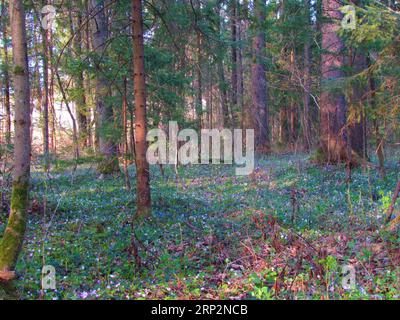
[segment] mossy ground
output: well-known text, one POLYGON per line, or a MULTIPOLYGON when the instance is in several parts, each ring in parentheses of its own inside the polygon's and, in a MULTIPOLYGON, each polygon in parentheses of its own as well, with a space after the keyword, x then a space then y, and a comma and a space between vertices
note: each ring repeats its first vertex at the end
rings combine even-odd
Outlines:
MULTIPOLYGON (((351 183, 346 183, 345 167, 322 167, 311 164, 307 155, 271 156, 260 161, 254 174, 247 177, 234 176, 234 167, 221 165, 181 167, 179 183, 175 178, 173 168, 165 167, 166 177, 162 179, 158 166, 151 167, 153 210, 152 217, 137 221, 134 228, 143 265, 140 271, 136 267, 131 252, 131 220, 135 212, 135 190, 129 193, 124 188, 124 176, 111 176, 98 179, 95 163, 81 163, 73 176, 68 165, 51 173, 49 179, 41 171, 33 172, 31 200, 34 205, 29 216, 27 235, 17 269, 18 276, 17 285, 21 296, 26 299, 149 299, 199 298, 318 299, 344 299, 348 298, 385 299, 399 298, 399 278, 400 246, 398 233, 385 231, 381 225, 400 171, 397 155, 392 155, 387 164, 387 177, 382 181, 376 169, 354 169, 351 183), (56 270, 57 290, 40 291, 40 274, 43 263, 54 266, 56 270), (350 264, 356 267, 356 289, 346 292, 341 285, 340 266, 350 264)), ((5 214, 0 217, 0 232, 4 229, 5 214)), ((133 182, 135 175, 134 168, 130 167, 133 182)))

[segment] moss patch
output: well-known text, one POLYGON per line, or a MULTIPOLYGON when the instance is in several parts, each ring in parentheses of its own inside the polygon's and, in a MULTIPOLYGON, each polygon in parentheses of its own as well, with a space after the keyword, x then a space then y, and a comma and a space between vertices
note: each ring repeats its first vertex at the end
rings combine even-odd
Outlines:
POLYGON ((11 200, 11 210, 9 220, 2 239, 0 243, 0 270, 5 271, 14 270, 16 263, 23 240, 26 227, 26 218, 28 202, 28 197, 29 183, 25 182, 14 182, 13 184, 11 200))
POLYGON ((22 66, 16 65, 14 68, 13 73, 14 71, 14 74, 18 76, 19 75, 23 75, 25 74, 25 70, 22 66))
POLYGON ((102 174, 107 175, 108 175, 120 172, 120 170, 118 160, 117 158, 107 159, 103 158, 105 159, 102 159, 97 168, 97 171, 102 174))

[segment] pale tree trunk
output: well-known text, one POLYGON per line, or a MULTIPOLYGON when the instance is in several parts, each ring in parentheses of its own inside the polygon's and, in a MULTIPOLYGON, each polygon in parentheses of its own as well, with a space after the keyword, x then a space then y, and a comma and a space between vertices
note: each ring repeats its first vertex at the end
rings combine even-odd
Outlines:
POLYGON ((251 73, 252 83, 252 103, 253 111, 252 109, 253 126, 255 133, 255 150, 259 153, 267 153, 270 149, 270 143, 268 123, 269 123, 268 115, 267 92, 267 83, 265 65, 265 34, 262 27, 258 25, 263 23, 265 19, 265 4, 264 0, 254 0, 254 10, 257 23, 256 34, 253 39, 253 60, 251 73))
POLYGON ((137 216, 141 216, 149 214, 151 210, 151 199, 150 184, 149 165, 146 158, 147 146, 146 136, 147 132, 146 115, 146 82, 145 75, 144 52, 143 30, 142 11, 142 5, 141 0, 132 0, 133 8, 132 14, 133 22, 133 45, 134 83, 135 115, 136 120, 135 127, 135 144, 137 179, 137 216))
MULTIPOLYGON (((348 150, 346 128, 345 129, 347 108, 344 94, 340 92, 334 92, 325 87, 321 95, 320 104, 321 111, 320 118, 320 142, 324 157, 324 161, 331 163, 336 163, 348 160, 348 150)), ((322 47, 323 53, 321 59, 322 82, 325 82, 335 80, 343 77, 344 73, 341 69, 344 65, 344 59, 343 55, 344 45, 337 33, 339 26, 335 20, 340 20, 343 16, 339 9, 341 4, 334 0, 322 0, 323 9, 324 16, 329 20, 322 25, 322 47)))
POLYGON ((97 74, 96 75, 96 111, 98 119, 98 134, 100 154, 103 158, 98 167, 98 171, 103 174, 111 174, 119 171, 119 167, 117 153, 117 148, 116 144, 112 139, 109 132, 112 126, 113 120, 113 112, 112 107, 106 103, 106 98, 109 94, 110 88, 105 73, 106 71, 102 69, 101 63, 102 57, 105 53, 108 37, 107 22, 104 4, 104 0, 90 0, 91 14, 96 13, 92 21, 92 44, 93 50, 96 54, 95 65, 97 74))
POLYGON ((9 71, 8 73, 9 68, 8 63, 9 63, 8 54, 8 45, 7 41, 8 35, 6 13, 7 9, 6 9, 4 0, 2 0, 1 5, 2 11, 1 15, 2 19, 1 20, 3 35, 3 50, 5 67, 4 70, 4 104, 6 116, 5 131, 6 141, 9 145, 11 142, 11 115, 10 92, 10 86, 9 71))
POLYGON ((27 45, 25 25, 25 13, 22 0, 15 0, 10 3, 11 28, 14 70, 13 68, 14 84, 15 115, 14 161, 13 168, 13 181, 10 213, 7 226, 0 244, 0 280, 6 281, 11 280, 14 276, 14 271, 16 264, 22 245, 26 227, 30 174, 30 154, 31 150, 30 137, 30 127, 31 123, 30 114, 30 101, 29 74, 27 52, 27 45))

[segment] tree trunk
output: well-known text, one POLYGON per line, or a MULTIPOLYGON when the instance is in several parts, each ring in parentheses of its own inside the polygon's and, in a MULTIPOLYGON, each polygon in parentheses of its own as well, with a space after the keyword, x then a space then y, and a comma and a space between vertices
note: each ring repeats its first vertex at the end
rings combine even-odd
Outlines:
POLYGON ((199 31, 197 29, 196 33, 197 45, 197 64, 196 68, 197 72, 196 90, 197 90, 195 102, 195 106, 196 114, 198 122, 198 127, 200 131, 202 128, 202 112, 203 114, 202 105, 203 94, 202 81, 202 62, 201 41, 201 35, 199 31))
MULTIPOLYGON (((366 138, 365 129, 366 131, 365 122, 365 114, 364 105, 362 101, 362 97, 367 91, 367 87, 364 85, 357 82, 352 86, 351 101, 352 109, 351 116, 349 119, 349 139, 351 147, 358 155, 364 159, 368 158, 367 157, 366 138)), ((353 73, 357 74, 366 69, 367 65, 367 58, 365 54, 360 52, 356 52, 355 54, 350 56, 351 61, 350 65, 353 69, 353 73)))
POLYGON ((238 103, 240 108, 241 114, 241 125, 243 130, 251 127, 249 116, 250 116, 250 112, 248 104, 244 102, 244 90, 245 86, 244 69, 244 62, 246 54, 248 53, 247 46, 242 44, 243 41, 247 43, 248 23, 248 1, 246 0, 241 4, 239 4, 238 14, 239 18, 238 29, 238 39, 240 46, 238 52, 238 103))
MULTIPOLYGON (((228 98, 227 85, 225 79, 224 63, 223 59, 224 53, 219 51, 216 55, 217 63, 218 82, 218 86, 220 94, 220 103, 222 114, 222 121, 223 119, 222 127, 229 127, 232 125, 231 120, 229 115, 228 98)), ((219 37, 222 37, 221 32, 221 6, 223 2, 219 1, 216 13, 218 17, 217 28, 217 33, 219 37)))
POLYGON ((231 66, 232 64, 231 73, 231 108, 233 116, 232 122, 234 126, 236 121, 235 113, 237 112, 238 98, 237 92, 238 88, 238 83, 237 60, 238 59, 237 52, 237 0, 231 0, 231 14, 230 18, 231 22, 231 39, 232 43, 231 48, 231 66))
POLYGON ((223 122, 222 126, 224 127, 228 127, 232 124, 231 123, 229 115, 228 102, 228 97, 226 87, 225 77, 224 72, 224 68, 223 64, 222 57, 218 57, 217 67, 218 69, 219 87, 221 104, 221 108, 223 115, 222 120, 223 118, 223 122))
MULTIPOLYGON (((42 57, 43 63, 43 74, 44 96, 42 100, 42 131, 43 145, 44 165, 47 171, 49 164, 49 101, 50 97, 49 92, 49 37, 49 31, 41 27, 42 43, 43 53, 42 57)), ((46 2, 42 1, 42 6, 44 6, 46 2)))
MULTIPOLYGON (((321 110, 320 131, 320 142, 324 157, 323 161, 330 163, 336 163, 348 160, 347 136, 345 127, 346 123, 346 116, 347 108, 344 94, 340 92, 334 92, 325 87, 321 95, 320 104, 321 110)), ((322 25, 322 47, 323 53, 321 58, 322 80, 324 82, 335 80, 343 77, 344 73, 341 69, 344 64, 343 50, 344 48, 343 42, 337 34, 337 30, 339 26, 334 20, 342 19, 343 15, 339 12, 340 3, 334 0, 322 0, 323 12, 328 21, 322 25)))
POLYGON ((4 0, 2 0, 1 5, 2 11, 2 20, 3 42, 4 64, 5 64, 4 69, 4 104, 6 116, 5 133, 6 141, 9 145, 11 142, 11 115, 10 92, 10 86, 9 71, 8 73, 9 68, 8 49, 8 32, 7 28, 6 13, 7 9, 6 9, 4 0))
POLYGON ((13 181, 10 213, 7 226, 0 244, 0 280, 11 280, 14 276, 14 271, 23 241, 26 227, 30 175, 30 154, 31 150, 30 137, 30 101, 29 74, 27 52, 27 45, 25 25, 25 13, 22 0, 15 0, 10 2, 10 10, 13 56, 14 68, 13 72, 14 80, 15 116, 14 160, 13 171, 13 181))
MULTIPOLYGON (((242 30, 241 19, 239 18, 237 32, 238 36, 237 34, 238 41, 240 45, 238 49, 237 58, 237 72, 238 76, 237 85, 237 92, 238 110, 240 111, 241 115, 241 126, 244 130, 246 126, 245 122, 245 117, 244 112, 245 114, 244 105, 244 88, 243 65, 243 48, 241 44, 242 38, 242 30)), ((238 15, 239 16, 240 16, 240 10, 238 15)))
MULTIPOLYGON (((358 155, 364 159, 367 159, 366 131, 366 127, 365 123, 366 121, 364 104, 362 100, 363 95, 368 91, 368 86, 358 81, 353 85, 351 96, 352 116, 349 120, 349 140, 351 147, 358 155)), ((350 62, 349 64, 352 69, 353 74, 358 74, 367 68, 367 58, 366 54, 357 50, 350 50, 350 62)), ((358 0, 352 0, 351 2, 356 5, 360 5, 358 0)))
POLYGON ((265 34, 262 26, 258 25, 263 23, 265 19, 265 4, 264 0, 254 0, 254 10, 258 26, 256 27, 257 33, 254 37, 253 42, 253 60, 251 73, 252 83, 252 107, 253 127, 255 131, 255 150, 259 153, 267 153, 270 149, 270 143, 268 123, 267 86, 266 72, 264 58, 265 60, 265 34))
MULTIPOLYGON (((297 140, 298 132, 298 108, 296 104, 296 99, 295 101, 294 97, 290 97, 290 104, 289 115, 290 115, 289 119, 290 127, 289 126, 290 132, 290 142, 293 148, 294 147, 295 147, 297 140)), ((294 49, 291 49, 290 56, 290 65, 291 75, 292 81, 294 81, 295 73, 295 54, 294 49)))
MULTIPOLYGON (((84 78, 84 90, 86 94, 87 92, 86 99, 87 107, 86 105, 87 115, 87 119, 88 141, 88 146, 92 147, 96 152, 95 135, 93 132, 93 125, 92 121, 91 108, 88 106, 91 105, 91 81, 90 76, 87 71, 84 78)), ((90 52, 91 48, 90 33, 90 24, 86 22, 84 34, 85 38, 85 46, 86 52, 90 52)), ((84 0, 85 20, 86 21, 90 15, 90 11, 89 0, 84 0)))
POLYGON ((306 151, 310 151, 311 147, 311 129, 310 120, 311 116, 310 111, 310 105, 311 101, 310 97, 311 83, 311 73, 310 69, 311 61, 311 50, 310 37, 308 33, 312 31, 311 27, 310 14, 311 16, 310 8, 311 10, 310 1, 312 0, 305 0, 305 13, 307 29, 306 32, 307 32, 305 41, 304 46, 304 58, 303 56, 304 64, 304 68, 303 107, 303 136, 304 144, 306 151))
MULTIPOLYGON (((76 109, 76 118, 78 123, 79 135, 79 140, 80 146, 84 148, 89 145, 88 140, 89 136, 88 131, 88 125, 87 116, 86 101, 84 81, 84 75, 83 71, 80 66, 77 73, 74 78, 74 81, 76 93, 75 92, 76 97, 75 101, 76 109)), ((82 32, 80 28, 82 24, 82 15, 80 10, 83 10, 83 6, 80 0, 77 5, 79 9, 77 14, 77 18, 74 20, 70 11, 71 29, 75 35, 74 40, 74 49, 77 59, 81 59, 82 51, 82 32)))
MULTIPOLYGON (((55 71, 53 67, 53 56, 52 35, 52 31, 53 30, 49 29, 47 35, 48 33, 48 58, 47 60, 49 69, 49 111, 48 109, 49 117, 49 142, 50 144, 49 149, 56 157, 57 153, 57 138, 56 134, 57 130, 57 125, 55 105, 55 100, 54 79, 55 71)), ((50 5, 53 2, 49 1, 50 5)))
POLYGON ((123 141, 123 161, 125 180, 125 184, 127 191, 131 191, 131 186, 129 173, 128 166, 128 140, 127 119, 127 80, 125 76, 124 81, 124 87, 122 104, 122 109, 123 141))
POLYGON ((279 142, 282 146, 286 145, 286 144, 288 140, 288 129, 287 112, 286 107, 287 106, 284 105, 280 106, 279 115, 279 142))
POLYGON ((107 22, 104 5, 104 0, 90 0, 91 13, 96 13, 92 21, 92 41, 93 51, 96 53, 95 66, 97 74, 96 89, 96 111, 98 119, 98 136, 100 153, 103 159, 98 168, 99 173, 106 174, 111 174, 119 171, 119 167, 117 153, 117 147, 111 136, 109 131, 112 129, 113 119, 113 111, 111 106, 106 103, 106 98, 109 94, 110 87, 109 89, 108 81, 105 75, 105 70, 102 70, 101 60, 105 53, 108 37, 107 22))
POLYGON ((135 109, 135 143, 137 178, 137 216, 140 216, 149 214, 151 210, 151 197, 150 186, 149 165, 146 158, 147 146, 146 136, 147 132, 146 115, 146 82, 145 75, 144 52, 143 30, 142 11, 142 5, 141 0, 132 0, 133 8, 132 16, 133 20, 133 50, 134 54, 133 58, 134 70, 134 87, 135 109))
MULTIPOLYGON (((379 167, 379 171, 382 179, 386 178, 385 177, 385 169, 384 164, 385 160, 384 151, 384 137, 381 133, 378 119, 380 119, 376 113, 373 122, 373 128, 375 136, 376 144, 376 152, 378 159, 379 167)), ((376 107, 375 98, 376 85, 375 80, 371 73, 369 76, 369 90, 371 94, 369 95, 371 109, 375 111, 376 107)), ((367 63, 369 67, 371 63, 370 57, 367 57, 367 63)))

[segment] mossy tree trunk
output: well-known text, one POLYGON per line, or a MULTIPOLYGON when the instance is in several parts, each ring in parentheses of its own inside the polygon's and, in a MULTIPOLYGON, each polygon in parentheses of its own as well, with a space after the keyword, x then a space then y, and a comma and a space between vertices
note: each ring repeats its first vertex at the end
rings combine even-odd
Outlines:
POLYGON ((13 182, 9 220, 0 243, 0 281, 8 282, 14 278, 14 271, 22 245, 26 226, 30 172, 30 154, 31 150, 30 141, 30 99, 28 66, 25 23, 25 13, 22 0, 14 0, 10 4, 13 56, 14 70, 13 69, 14 83, 15 115, 14 161, 13 172, 13 182))

